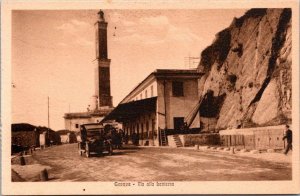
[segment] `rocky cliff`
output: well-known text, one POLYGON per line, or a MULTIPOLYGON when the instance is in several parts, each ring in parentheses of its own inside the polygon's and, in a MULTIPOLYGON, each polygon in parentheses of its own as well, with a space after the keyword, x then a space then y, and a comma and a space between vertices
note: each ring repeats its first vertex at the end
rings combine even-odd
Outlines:
POLYGON ((197 69, 205 74, 200 80, 199 92, 205 97, 200 108, 200 113, 202 125, 206 129, 218 130, 233 127, 252 127, 270 125, 276 125, 291 122, 291 109, 292 105, 291 67, 292 63, 291 50, 292 45, 291 24, 291 9, 251 9, 245 13, 245 15, 239 18, 234 18, 230 26, 217 34, 213 43, 204 50, 201 54, 201 60, 197 69))

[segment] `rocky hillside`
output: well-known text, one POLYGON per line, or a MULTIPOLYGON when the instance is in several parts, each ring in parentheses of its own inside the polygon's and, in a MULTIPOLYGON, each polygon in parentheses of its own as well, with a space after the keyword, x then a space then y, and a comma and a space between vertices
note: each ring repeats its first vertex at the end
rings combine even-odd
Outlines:
POLYGON ((245 15, 239 18, 234 18, 230 26, 217 34, 213 43, 204 50, 201 54, 201 60, 198 69, 206 74, 201 78, 199 90, 201 94, 206 96, 200 108, 200 113, 202 121, 202 126, 207 127, 209 122, 210 129, 224 129, 234 127, 252 127, 270 125, 275 125, 291 122, 292 92, 291 89, 291 67, 292 63, 291 50, 292 45, 291 24, 291 9, 251 9, 245 13, 245 15))

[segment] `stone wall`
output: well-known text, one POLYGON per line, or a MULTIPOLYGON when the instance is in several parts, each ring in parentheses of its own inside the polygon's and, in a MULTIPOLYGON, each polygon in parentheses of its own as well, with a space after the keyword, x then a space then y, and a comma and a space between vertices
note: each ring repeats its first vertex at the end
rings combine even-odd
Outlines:
POLYGON ((223 130, 219 132, 220 136, 220 141, 221 145, 229 147, 232 146, 243 149, 256 149, 260 150, 269 149, 283 149, 285 146, 285 141, 281 140, 284 135, 285 131, 284 132, 285 126, 283 125, 279 126, 275 126, 263 127, 243 129, 239 129, 223 130))

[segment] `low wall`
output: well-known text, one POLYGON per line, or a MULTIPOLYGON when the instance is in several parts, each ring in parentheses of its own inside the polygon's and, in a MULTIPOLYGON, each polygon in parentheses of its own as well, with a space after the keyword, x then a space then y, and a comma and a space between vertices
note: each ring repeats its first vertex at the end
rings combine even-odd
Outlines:
POLYGON ((220 139, 219 134, 215 133, 205 133, 201 134, 189 134, 179 135, 179 136, 184 147, 192 146, 197 145, 219 145, 220 143, 220 139))
MULTIPOLYGON (((26 165, 33 164, 37 161, 34 159, 33 159, 32 155, 23 155, 23 156, 25 160, 26 165)), ((14 165, 20 165, 21 163, 20 156, 15 156, 11 158, 11 164, 14 165)))
POLYGON ((280 126, 259 127, 257 128, 237 129, 227 130, 223 130, 219 132, 220 136, 221 145, 226 146, 232 146, 240 148, 251 149, 263 150, 266 149, 283 149, 285 146, 285 142, 281 139, 284 135, 285 131, 285 124, 280 126))

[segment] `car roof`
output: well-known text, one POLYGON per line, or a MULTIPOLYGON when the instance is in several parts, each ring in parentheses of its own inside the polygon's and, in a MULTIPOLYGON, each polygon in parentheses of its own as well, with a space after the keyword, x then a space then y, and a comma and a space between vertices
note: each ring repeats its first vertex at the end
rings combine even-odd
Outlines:
POLYGON ((101 129, 105 128, 101 125, 96 123, 92 123, 90 124, 83 124, 82 126, 86 127, 85 128, 90 130, 91 129, 101 129))

